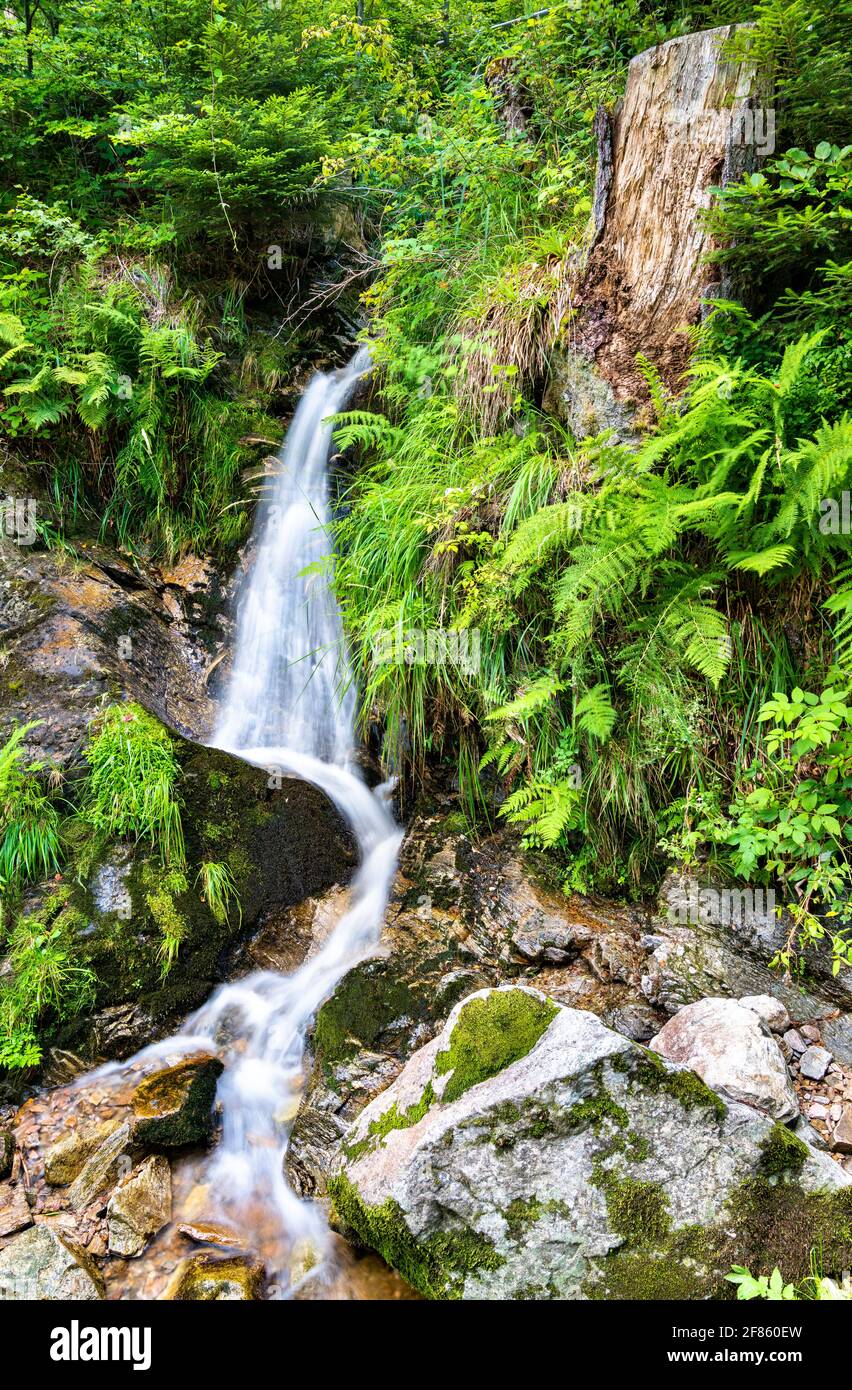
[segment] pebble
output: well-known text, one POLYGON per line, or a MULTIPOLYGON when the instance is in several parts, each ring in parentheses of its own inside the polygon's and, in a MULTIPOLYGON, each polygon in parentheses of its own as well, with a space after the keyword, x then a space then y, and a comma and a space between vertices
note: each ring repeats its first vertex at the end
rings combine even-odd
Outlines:
POLYGON ((834 1130, 831 1143, 835 1152, 852 1153, 852 1106, 846 1106, 834 1130))
POLYGON ((800 1068, 802 1075, 813 1080, 821 1080, 825 1075, 833 1056, 825 1049, 811 1044, 804 1052, 800 1061, 800 1068))
POLYGON ((840 1119, 843 1112, 843 1106, 839 1103, 836 1102, 831 1105, 830 1112, 831 1121, 836 1124, 840 1119))
POLYGON ((799 1030, 802 1036, 810 1042, 821 1043, 821 1034, 819 1029, 813 1024, 803 1024, 799 1030))
POLYGON ((787 1044, 793 1053, 800 1054, 804 1053, 807 1049, 807 1045, 800 1032, 796 1029, 790 1029, 783 1034, 783 1039, 787 1044))
POLYGON ((810 1119, 826 1120, 828 1114, 828 1109, 824 1104, 814 1103, 809 1108, 807 1114, 810 1119))

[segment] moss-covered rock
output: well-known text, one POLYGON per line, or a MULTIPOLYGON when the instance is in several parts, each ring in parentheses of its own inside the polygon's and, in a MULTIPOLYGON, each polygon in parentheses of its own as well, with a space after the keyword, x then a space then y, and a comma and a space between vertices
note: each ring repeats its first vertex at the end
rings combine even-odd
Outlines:
POLYGON ((829 1250, 826 1273, 838 1273, 852 1255, 852 1187, 840 1167, 752 1107, 722 1100, 697 1077, 607 1029, 591 1014, 555 1005, 537 992, 507 986, 478 994, 456 1006, 440 1035, 413 1055, 395 1082, 364 1109, 345 1137, 342 1159, 329 1185, 338 1223, 351 1239, 376 1249, 424 1295, 441 1298, 695 1298, 731 1296, 724 1277, 733 1263, 768 1271, 778 1262, 788 1279, 806 1276, 813 1245, 829 1250))
POLYGON ((187 1059, 145 1078, 134 1090, 131 1103, 135 1118, 134 1137, 139 1145, 172 1148, 206 1141, 210 1136, 213 1124, 213 1106, 218 1078, 224 1068, 221 1060, 213 1055, 187 1059))
POLYGON ((250 1301, 261 1298, 264 1282, 264 1267, 259 1261, 246 1255, 217 1256, 211 1253, 201 1253, 183 1260, 176 1270, 165 1295, 166 1299, 180 1301, 250 1301))

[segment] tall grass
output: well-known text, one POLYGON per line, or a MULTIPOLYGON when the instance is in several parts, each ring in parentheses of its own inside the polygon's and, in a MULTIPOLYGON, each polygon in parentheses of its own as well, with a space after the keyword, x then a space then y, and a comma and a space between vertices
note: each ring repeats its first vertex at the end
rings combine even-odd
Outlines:
POLYGON ((162 862, 180 866, 185 863, 185 846, 178 789, 180 769, 169 734, 157 720, 136 704, 112 705, 97 722, 95 733, 83 753, 90 768, 80 806, 80 819, 91 827, 100 842, 115 837, 131 837, 135 840, 145 840, 158 850, 162 862))

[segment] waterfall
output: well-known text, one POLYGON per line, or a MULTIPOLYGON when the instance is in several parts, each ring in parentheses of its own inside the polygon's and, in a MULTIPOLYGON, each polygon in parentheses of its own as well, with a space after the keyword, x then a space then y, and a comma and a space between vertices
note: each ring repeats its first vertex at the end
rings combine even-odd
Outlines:
MULTIPOLYGON (((354 695, 339 613, 328 583, 328 458, 332 432, 326 418, 342 408, 370 359, 361 351, 344 370, 313 377, 296 412, 280 456, 280 469, 258 510, 255 526, 256 554, 238 610, 236 650, 231 682, 212 743, 262 767, 311 781, 330 797, 350 826, 360 851, 360 865, 350 889, 348 908, 321 949, 290 977, 265 970, 219 988, 177 1035, 143 1050, 134 1063, 212 1047, 226 1064, 216 1093, 222 1111, 222 1135, 203 1176, 222 1216, 257 1244, 282 1295, 288 1295, 287 1254, 295 1245, 308 1240, 321 1259, 329 1235, 319 1210, 292 1192, 283 1173, 288 1136, 301 1093, 305 1030, 315 1011, 347 969, 377 944, 402 835, 387 806, 388 787, 369 790, 352 762, 354 695)), ((101 1075, 126 1065, 103 1067, 101 1075)))

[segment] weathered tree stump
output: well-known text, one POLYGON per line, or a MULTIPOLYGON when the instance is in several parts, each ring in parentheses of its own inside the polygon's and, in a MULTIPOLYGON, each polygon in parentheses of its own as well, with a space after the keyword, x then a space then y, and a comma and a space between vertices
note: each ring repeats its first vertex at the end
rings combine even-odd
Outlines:
POLYGON ((647 386, 635 363, 639 352, 659 371, 666 386, 676 393, 681 387, 690 349, 686 327, 699 321, 706 296, 718 292, 718 272, 703 262, 710 245, 700 215, 710 202, 710 189, 737 177, 770 150, 774 133, 773 113, 761 105, 760 84, 754 65, 723 59, 721 50, 737 26, 729 26, 679 37, 637 55, 630 64, 625 94, 611 118, 601 110, 596 123, 599 155, 594 204, 595 236, 572 297, 575 312, 567 332, 567 350, 556 361, 549 402, 580 436, 613 425, 624 437, 636 409, 647 397, 647 386))

